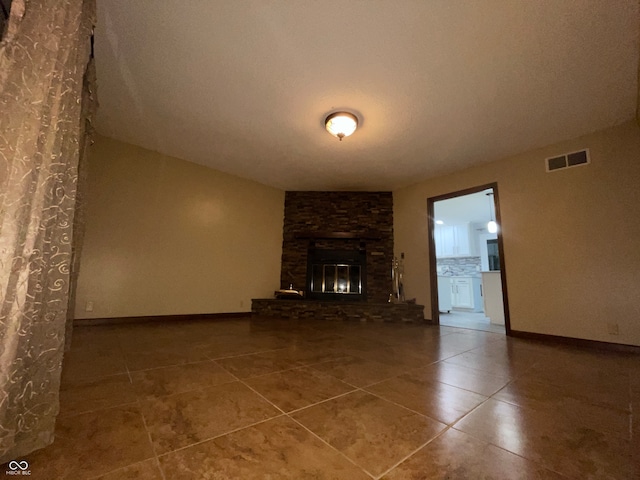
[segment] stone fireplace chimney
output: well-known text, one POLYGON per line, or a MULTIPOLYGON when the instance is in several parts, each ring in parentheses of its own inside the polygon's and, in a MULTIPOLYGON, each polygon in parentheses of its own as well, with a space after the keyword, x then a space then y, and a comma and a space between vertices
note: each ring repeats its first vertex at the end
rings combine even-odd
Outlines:
POLYGON ((391 292, 391 269, 393 257, 393 204, 391 192, 304 192, 288 191, 285 196, 285 208, 281 278, 281 288, 287 288, 292 284, 296 290, 304 290, 305 297, 330 301, 362 301, 376 303, 386 302, 391 292))

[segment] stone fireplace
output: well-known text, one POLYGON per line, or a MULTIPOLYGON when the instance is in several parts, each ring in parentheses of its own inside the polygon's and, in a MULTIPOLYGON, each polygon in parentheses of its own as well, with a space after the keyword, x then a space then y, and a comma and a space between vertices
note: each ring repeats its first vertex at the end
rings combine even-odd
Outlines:
POLYGON ((423 307, 419 305, 388 303, 392 289, 391 269, 394 255, 393 246, 393 201, 391 192, 338 192, 290 191, 285 193, 285 204, 280 288, 303 291, 303 299, 253 299, 252 311, 259 315, 287 318, 310 318, 397 321, 423 321, 423 307))
POLYGON ((392 287, 390 275, 393 257, 393 204, 391 192, 286 192, 281 275, 281 288, 287 288, 292 284, 296 290, 304 290, 305 298, 333 300, 349 299, 368 302, 387 302, 392 287), (358 297, 337 293, 332 296, 317 296, 319 292, 310 290, 314 264, 319 265, 313 255, 325 255, 328 264, 345 265, 360 264, 362 290, 358 297), (344 258, 340 259, 340 254, 345 254, 344 258))

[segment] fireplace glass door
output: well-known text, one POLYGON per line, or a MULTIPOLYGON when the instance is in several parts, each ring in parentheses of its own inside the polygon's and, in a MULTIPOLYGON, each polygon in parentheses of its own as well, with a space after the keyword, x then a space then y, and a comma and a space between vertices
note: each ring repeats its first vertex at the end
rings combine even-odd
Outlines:
POLYGON ((361 269, 359 265, 337 264, 313 264, 312 268, 311 291, 314 293, 322 293, 343 294, 347 295, 352 294, 360 295, 362 292, 361 269))
POLYGON ((328 301, 366 301, 366 253, 363 249, 355 250, 341 250, 309 249, 308 254, 306 289, 308 293, 307 298, 328 301))

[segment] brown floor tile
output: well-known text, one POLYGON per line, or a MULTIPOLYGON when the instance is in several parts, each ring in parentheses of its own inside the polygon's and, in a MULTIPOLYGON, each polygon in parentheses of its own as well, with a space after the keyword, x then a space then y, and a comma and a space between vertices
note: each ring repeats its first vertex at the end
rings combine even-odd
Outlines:
POLYGON ((126 373, 127 369, 121 352, 117 350, 94 350, 90 348, 75 349, 73 348, 64 354, 62 376, 61 380, 63 384, 68 383, 94 379, 112 375, 126 373))
POLYGON ((470 352, 466 352, 461 354, 453 356, 443 361, 446 363, 461 366, 480 371, 487 374, 503 377, 511 379, 516 378, 521 375, 529 369, 529 365, 517 364, 512 364, 496 358, 489 355, 470 352))
POLYGON ((561 413, 554 415, 520 407, 500 401, 490 399, 457 423, 455 428, 503 448, 571 478, 588 479, 609 479, 614 480, 631 478, 631 445, 629 441, 585 427, 574 425, 565 419, 561 413))
POLYGON ((554 361, 550 360, 535 365, 523 375, 524 379, 550 384, 570 389, 576 397, 582 398, 592 403, 607 407, 629 411, 630 397, 630 380, 628 374, 621 374, 617 371, 602 368, 592 362, 581 363, 575 362, 560 362, 561 356, 554 361))
POLYGON ((405 409, 362 391, 358 391, 305 409, 291 415, 297 420, 373 475, 379 475, 434 437, 446 426, 443 424, 405 409))
POLYGON ((495 394, 493 398, 520 406, 560 415, 573 424, 585 426, 600 431, 620 436, 629 440, 629 426, 631 418, 631 414, 623 410, 619 410, 589 403, 585 397, 576 394, 574 389, 536 382, 525 378, 520 378, 511 383, 499 392, 495 394))
POLYGON ((284 348, 288 346, 288 342, 280 337, 273 335, 257 334, 259 335, 227 335, 217 336, 202 345, 202 349, 210 359, 218 359, 233 356, 264 352, 284 348))
POLYGON ((331 376, 308 367, 303 367, 296 369, 257 377, 246 380, 249 385, 284 411, 287 412, 301 408, 353 390, 353 387, 331 376))
POLYGON ((88 349, 104 351, 107 350, 120 350, 120 334, 117 327, 104 325, 102 326, 74 326, 71 338, 71 345, 72 349, 88 349))
POLYGON ((213 361, 207 361, 133 372, 131 374, 134 390, 141 398, 148 398, 176 394, 209 387, 237 380, 213 361))
POLYGON ((282 478, 295 479, 336 479, 363 480, 371 478, 334 450, 287 417, 280 417, 161 457, 159 458, 167 479, 180 480, 205 479, 278 479, 282 478))
POLYGON ((567 478, 551 471, 535 463, 453 429, 449 429, 382 478, 388 480, 493 479, 526 480, 562 480, 567 478))
POLYGON ((495 339, 496 335, 482 332, 467 330, 463 330, 444 336, 439 339, 439 346, 442 348, 454 348, 459 351, 462 352, 481 347, 495 339))
POLYGON ((247 378, 271 373, 292 368, 303 365, 303 362, 295 358, 294 353, 288 350, 277 350, 273 351, 256 354, 225 358, 217 360, 217 363, 239 378, 247 378))
POLYGON ((489 396, 493 394, 505 386, 510 381, 507 377, 503 377, 486 373, 478 370, 446 362, 440 362, 412 371, 412 374, 429 381, 436 381, 484 395, 489 396))
POLYGON ((295 345, 287 348, 286 353, 290 358, 304 365, 310 365, 327 361, 332 361, 349 355, 345 351, 337 348, 325 348, 316 344, 308 342, 300 342, 295 345))
POLYGON ((427 365, 439 360, 439 355, 437 351, 426 348, 418 347, 394 345, 390 345, 382 348, 365 351, 357 352, 356 356, 385 364, 391 367, 399 367, 407 370, 427 365))
POLYGON ((545 358, 545 354, 520 345, 515 345, 505 342, 491 342, 469 351, 468 353, 481 356, 492 366, 497 364, 509 367, 509 372, 516 374, 520 374, 525 372, 542 359, 545 358))
POLYGON ((404 367, 388 365, 383 363, 352 356, 346 356, 339 359, 314 365, 312 368, 333 376, 351 385, 362 387, 400 374, 407 370, 404 367))
POLYGON ((204 389, 146 400, 140 404, 153 443, 158 454, 166 453, 231 431, 279 415, 279 411, 254 392, 238 381, 204 389))
POLYGON ((488 398, 483 395, 442 383, 425 380, 421 374, 410 373, 367 387, 366 390, 385 399, 392 401, 444 423, 451 424, 468 413, 488 398))
POLYGON ((72 383, 69 381, 62 385, 60 392, 60 415, 78 414, 91 411, 136 402, 136 397, 131 383, 128 374, 120 374, 91 380, 85 380, 72 383))
POLYGON ((120 469, 116 470, 105 475, 97 478, 94 480, 164 480, 156 459, 154 458, 120 469))
POLYGON ((202 349, 194 348, 177 348, 172 346, 150 350, 144 350, 125 353, 126 364, 130 372, 155 368, 165 366, 172 366, 209 360, 202 349))
POLYGON ((154 457, 154 453, 139 410, 136 406, 124 406, 73 416, 58 418, 54 443, 48 447, 25 457, 35 478, 45 478, 57 480, 83 478, 101 475, 116 469, 154 457))

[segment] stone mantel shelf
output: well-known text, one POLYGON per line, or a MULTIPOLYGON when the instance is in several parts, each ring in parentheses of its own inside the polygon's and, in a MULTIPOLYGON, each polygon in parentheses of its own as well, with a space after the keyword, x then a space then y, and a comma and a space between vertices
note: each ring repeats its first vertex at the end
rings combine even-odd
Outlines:
POLYGON ((371 232, 363 233, 340 232, 318 231, 309 231, 311 232, 306 232, 295 234, 295 239, 307 239, 311 240, 332 239, 343 239, 366 240, 380 240, 381 237, 371 232))

